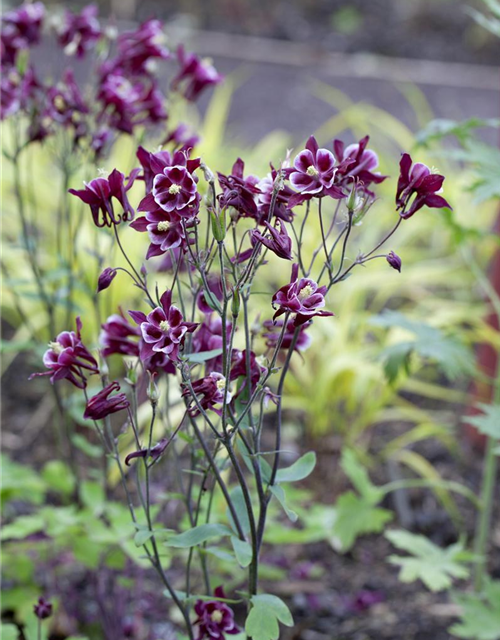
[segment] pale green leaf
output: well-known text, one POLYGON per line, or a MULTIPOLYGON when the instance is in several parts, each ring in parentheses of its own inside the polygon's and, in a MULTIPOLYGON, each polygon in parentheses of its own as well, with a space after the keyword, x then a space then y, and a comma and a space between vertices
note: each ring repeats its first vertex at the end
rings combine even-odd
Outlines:
POLYGON ((251 545, 246 541, 238 538, 232 535, 231 541, 237 560, 240 566, 244 568, 250 565, 252 558, 253 553, 251 545))
POLYGON ((171 537, 166 542, 167 546, 179 548, 189 548, 203 543, 214 538, 225 536, 231 536, 232 534, 231 530, 224 525, 214 523, 210 523, 197 526, 182 533, 171 537))
POLYGON ((354 492, 348 491, 340 496, 335 504, 334 511, 335 517, 331 531, 332 536, 331 541, 333 546, 343 552, 348 551, 353 545, 357 537, 364 534, 375 533, 382 531, 386 523, 392 519, 393 515, 390 511, 375 506, 365 498, 357 496, 354 492))
POLYGON ((255 640, 278 640, 279 636, 279 622, 289 627, 293 626, 293 618, 287 606, 281 599, 276 596, 268 594, 254 595, 251 599, 252 607, 247 617, 245 624, 245 630, 248 636, 255 640))
POLYGON ((307 478, 312 472, 316 464, 316 454, 313 452, 308 452, 287 468, 279 469, 276 476, 276 483, 289 482, 295 482, 307 478))

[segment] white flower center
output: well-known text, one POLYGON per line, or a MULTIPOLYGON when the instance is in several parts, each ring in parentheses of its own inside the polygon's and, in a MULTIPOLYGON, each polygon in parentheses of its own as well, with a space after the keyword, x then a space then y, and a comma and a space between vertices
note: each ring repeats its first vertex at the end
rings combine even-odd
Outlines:
POLYGON ((170 325, 168 321, 166 320, 159 322, 159 326, 162 332, 168 332, 170 328, 170 325))
POLYGON ((180 185, 178 184, 172 183, 174 184, 171 184, 168 190, 170 194, 175 195, 177 195, 181 190, 182 189, 180 185))
POLYGON ((299 291, 298 296, 299 300, 303 300, 307 298, 312 295, 314 291, 313 287, 309 284, 307 284, 299 291))
POLYGON ((159 221, 157 225, 157 230, 161 232, 167 232, 171 225, 172 224, 168 221, 159 221))
POLYGON ((307 169, 306 174, 312 177, 317 177, 319 174, 319 172, 317 168, 312 165, 310 165, 307 169))
POLYGON ((64 347, 57 341, 52 341, 48 343, 49 349, 50 349, 55 353, 58 355, 62 353, 64 351, 64 347))
POLYGON ((217 388, 219 391, 223 391, 225 389, 226 385, 226 381, 225 377, 221 377, 223 378, 218 379, 216 383, 217 388))
POLYGON ((54 104, 55 108, 59 111, 63 111, 66 107, 66 103, 64 99, 61 95, 57 95, 54 99, 54 104))
POLYGON ((216 623, 221 623, 223 619, 223 613, 219 610, 214 610, 211 615, 211 620, 216 623))

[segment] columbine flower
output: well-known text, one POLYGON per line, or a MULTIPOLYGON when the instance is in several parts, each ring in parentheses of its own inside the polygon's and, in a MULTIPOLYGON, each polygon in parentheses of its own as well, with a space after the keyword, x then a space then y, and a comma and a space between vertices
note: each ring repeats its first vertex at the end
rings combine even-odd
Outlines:
POLYGON ((132 326, 122 314, 112 314, 101 327, 101 332, 99 337, 99 341, 103 357, 107 357, 111 355, 116 354, 131 356, 139 356, 139 347, 138 340, 141 334, 139 328, 132 326))
POLYGON ((175 91, 180 89, 187 100, 195 101, 206 87, 220 83, 223 78, 216 70, 209 59, 202 60, 193 53, 186 54, 183 46, 181 44, 177 50, 177 57, 181 68, 179 72, 172 81, 172 87, 175 91))
POLYGON ((118 39, 118 55, 114 63, 116 67, 127 70, 129 72, 140 75, 149 71, 148 67, 148 63, 155 59, 166 59, 171 56, 167 48, 163 46, 165 39, 165 35, 160 21, 156 19, 150 19, 142 24, 135 30, 126 32, 120 35, 118 39))
POLYGON ((146 316, 143 312, 129 311, 130 316, 140 325, 143 340, 140 350, 140 359, 145 360, 158 352, 163 352, 173 361, 178 360, 179 349, 185 339, 186 333, 195 331, 197 323, 184 322, 180 310, 171 304, 171 291, 167 290, 160 299, 161 307, 156 308, 146 316))
MULTIPOLYGON (((232 364, 230 374, 230 380, 232 381, 242 377, 241 384, 236 391, 235 396, 240 395, 247 386, 248 379, 247 372, 247 354, 246 350, 241 351, 234 348, 232 356, 232 364)), ((249 364, 250 394, 254 391, 262 375, 267 372, 267 368, 260 364, 254 352, 250 350, 249 357, 249 364)))
POLYGON ((41 620, 48 618, 52 615, 53 607, 52 603, 41 596, 36 603, 33 608, 35 614, 38 619, 41 620))
POLYGON ((171 249, 173 249, 183 246, 186 240, 184 228, 181 222, 181 218, 175 211, 167 212, 157 206, 154 211, 147 211, 145 216, 136 219, 130 226, 137 231, 148 233, 150 244, 146 255, 146 259, 156 256, 162 255, 171 249))
POLYGON ((133 170, 130 175, 125 185, 125 175, 115 169, 109 174, 109 178, 100 177, 96 178, 89 183, 84 183, 86 189, 80 190, 70 189, 69 193, 79 197, 82 201, 90 206, 93 218, 94 224, 99 227, 116 225, 123 221, 131 220, 134 216, 134 210, 128 200, 126 193, 131 187, 140 169, 133 170), (115 215, 112 198, 118 200, 123 210, 123 214, 115 215))
MULTIPOLYGON (((256 196, 258 207, 258 221, 260 225, 265 221, 270 219, 269 212, 273 194, 275 181, 279 172, 271 166, 272 171, 259 181, 256 186, 261 192, 256 196)), ((288 178, 293 169, 286 167, 280 169, 283 179, 283 183, 279 191, 277 192, 274 209, 270 216, 274 216, 288 222, 293 221, 293 212, 289 207, 289 200, 295 193, 284 181, 288 178)))
POLYGON ((90 353, 81 340, 81 332, 82 324, 79 316, 76 320, 77 332, 65 331, 59 334, 55 341, 49 343, 49 348, 45 353, 43 357, 43 364, 49 371, 41 373, 35 373, 31 375, 29 379, 40 376, 51 375, 50 381, 53 385, 56 380, 66 379, 75 386, 79 388, 84 388, 88 385, 84 372, 87 371, 91 374, 99 373, 98 365, 94 357, 90 353))
POLYGON ((246 217, 258 218, 258 211, 256 197, 260 194, 260 190, 257 186, 259 181, 257 177, 252 175, 244 177, 244 163, 242 159, 238 158, 232 168, 232 173, 227 176, 218 172, 218 177, 223 193, 218 196, 220 203, 223 208, 230 206, 236 209, 241 216, 246 217))
POLYGON ((51 121, 56 122, 66 127, 73 127, 75 140, 82 137, 86 132, 87 128, 82 118, 89 110, 83 99, 71 69, 66 69, 63 75, 62 81, 55 86, 51 86, 47 92, 48 105, 44 112, 44 116, 48 117, 51 121))
POLYGON ((333 313, 321 310, 325 304, 324 296, 327 290, 326 286, 318 287, 317 283, 310 279, 306 278, 298 279, 298 264, 293 264, 292 269, 291 280, 289 284, 282 287, 275 293, 272 299, 272 304, 274 308, 279 307, 274 315, 273 320, 284 313, 289 312, 296 314, 294 321, 295 327, 299 326, 315 316, 332 316, 333 313))
POLYGON ((292 241, 287 232, 286 227, 282 220, 277 220, 280 227, 279 232, 278 229, 272 226, 266 221, 264 223, 269 232, 270 236, 263 235, 257 230, 252 230, 252 239, 260 242, 279 257, 288 260, 292 260, 292 241))
POLYGON ((344 148, 344 143, 340 140, 336 139, 333 143, 333 150, 338 163, 335 181, 338 185, 348 188, 352 187, 353 179, 356 179, 363 189, 372 196, 372 192, 367 188, 373 183, 381 183, 388 177, 374 171, 379 163, 377 154, 372 150, 366 148, 370 137, 366 136, 357 143, 352 144, 344 148))
POLYGON ((200 137, 195 133, 190 130, 186 124, 180 123, 175 129, 167 133, 167 135, 162 144, 165 145, 172 143, 173 147, 181 151, 189 151, 200 142, 200 137))
POLYGON ((157 205, 167 212, 177 211, 179 215, 191 217, 193 213, 192 207, 199 202, 199 196, 197 189, 195 177, 189 171, 186 166, 178 165, 165 167, 162 172, 156 175, 153 180, 152 195, 157 205))
MULTIPOLYGON (((271 349, 275 349, 278 345, 279 339, 283 325, 283 320, 267 320, 263 322, 263 326, 266 331, 262 334, 266 341, 266 346, 271 349)), ((311 323, 311 320, 300 325, 298 336, 294 348, 297 351, 304 351, 310 346, 312 339, 310 335, 305 332, 311 323)), ((296 327, 293 319, 289 319, 287 323, 281 344, 280 349, 288 350, 292 343, 296 327)))
POLYGON ((131 80, 124 75, 122 71, 117 70, 103 76, 97 95, 97 100, 101 102, 103 107, 99 122, 105 119, 112 128, 131 134, 135 126, 143 124, 155 123, 167 119, 167 114, 163 105, 164 97, 157 85, 151 78, 144 76, 138 79, 131 80))
POLYGON ((392 251, 391 251, 386 255, 386 259, 388 263, 391 267, 399 272, 401 272, 402 262, 401 258, 396 254, 392 251))
POLYGON ((83 415, 84 419, 99 420, 104 418, 112 414, 128 408, 130 404, 124 393, 118 393, 110 397, 114 392, 119 391, 120 387, 119 383, 115 381, 108 385, 88 401, 83 415))
POLYGON ((9 69, 3 68, 0 79, 1 85, 1 102, 0 119, 4 119, 20 111, 26 111, 30 106, 36 102, 37 96, 41 94, 42 88, 35 75, 33 67, 28 66, 23 75, 21 76, 17 69, 13 67, 9 69))
MULTIPOLYGON (((212 372, 203 378, 197 380, 192 383, 192 389, 199 403, 194 403, 189 413, 194 416, 199 414, 198 404, 205 410, 210 409, 221 416, 221 409, 215 407, 218 404, 222 404, 225 397, 227 405, 231 401, 232 396, 228 388, 226 379, 220 372, 212 372)), ((191 389, 185 384, 183 384, 182 397, 192 396, 191 389)))
POLYGON ((90 50, 101 37, 101 31, 99 23, 97 19, 98 9, 96 5, 88 5, 82 9, 81 14, 76 14, 66 9, 64 17, 60 25, 57 26, 57 33, 59 42, 67 55, 74 55, 78 58, 84 57, 85 53, 90 50))
MULTIPOLYGON (((212 274, 208 274, 207 279, 208 288, 212 296, 208 296, 209 300, 217 299, 220 303, 223 299, 223 283, 220 276, 212 274)), ((213 306, 210 306, 207 301, 207 295, 204 289, 202 290, 197 297, 197 307, 205 314, 211 315, 214 311, 213 306)))
MULTIPOLYGON (((198 617, 194 624, 199 626, 199 631, 197 640, 202 640, 207 637, 210 640, 225 640, 225 634, 235 635, 240 631, 234 621, 234 613, 228 605, 219 601, 206 601, 198 600, 195 605, 194 609, 198 617)), ((225 595, 222 587, 217 587, 214 592, 215 597, 224 599, 225 595)))
POLYGON ((319 147, 315 137, 311 136, 306 144, 306 149, 299 153, 294 161, 293 169, 290 174, 290 181, 292 186, 298 193, 291 197, 288 205, 292 207, 314 197, 329 195, 334 198, 340 199, 345 196, 344 192, 333 184, 336 172, 334 155, 329 150, 319 147))
POLYGON ((42 25, 45 13, 45 9, 42 2, 36 2, 34 3, 26 3, 17 9, 6 13, 1 19, 2 23, 1 34, 0 34, 2 46, 2 64, 14 64, 18 51, 26 49, 30 46, 39 43, 42 25))
MULTIPOLYGON (((222 320, 220 316, 211 312, 211 316, 207 314, 193 336, 191 348, 193 353, 205 352, 223 348, 223 337, 222 320)), ((207 370, 215 371, 219 372, 222 371, 222 354, 205 363, 207 370)), ((230 334, 232 327, 232 323, 226 320, 226 340, 229 341, 230 334)))
POLYGON ((451 209, 451 207, 445 199, 437 194, 441 191, 442 185, 445 178, 441 175, 432 173, 430 169, 424 164, 420 163, 416 163, 412 165, 412 160, 409 154, 406 153, 402 155, 400 163, 400 174, 398 182, 396 198, 396 203, 400 216, 404 219, 410 218, 413 214, 425 205, 431 208, 441 208, 446 207, 451 209))

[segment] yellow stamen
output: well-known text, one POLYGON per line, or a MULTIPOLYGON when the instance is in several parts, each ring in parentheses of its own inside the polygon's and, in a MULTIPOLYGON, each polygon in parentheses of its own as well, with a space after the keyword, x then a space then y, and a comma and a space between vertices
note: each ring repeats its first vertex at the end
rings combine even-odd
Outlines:
POLYGON ((170 323, 169 325, 168 321, 164 320, 159 323, 159 326, 162 332, 168 332, 170 328, 170 323))
POLYGON ((216 623, 218 623, 222 622, 223 617, 223 613, 219 610, 214 610, 211 615, 211 620, 216 623))
POLYGON ((48 343, 49 349, 50 349, 58 355, 62 353, 64 351, 64 347, 57 341, 52 341, 48 343))
POLYGON ((299 300, 303 300, 307 298, 312 295, 314 291, 311 285, 307 284, 299 291, 298 296, 299 300))
POLYGON ((159 221, 157 225, 157 229, 159 232, 163 232, 168 231, 169 227, 170 229, 171 223, 168 221, 159 221))
POLYGON ((180 185, 173 183, 175 184, 171 184, 168 190, 170 194, 175 195, 177 195, 181 190, 182 189, 180 185))
POLYGON ((312 165, 308 167, 306 172, 307 174, 308 175, 312 177, 316 177, 319 175, 319 171, 312 165))

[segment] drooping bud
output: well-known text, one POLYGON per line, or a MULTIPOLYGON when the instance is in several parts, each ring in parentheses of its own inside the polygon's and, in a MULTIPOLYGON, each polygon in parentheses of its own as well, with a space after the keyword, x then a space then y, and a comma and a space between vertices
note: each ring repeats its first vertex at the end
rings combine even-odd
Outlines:
POLYGON ((97 291, 98 293, 108 288, 113 280, 117 274, 117 270, 113 268, 108 267, 103 270, 98 279, 97 291))
POLYGON ((391 267, 399 272, 401 272, 402 265, 402 261, 400 257, 392 251, 391 251, 386 255, 386 259, 388 263, 391 267))

